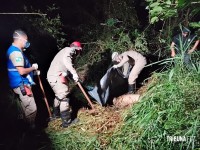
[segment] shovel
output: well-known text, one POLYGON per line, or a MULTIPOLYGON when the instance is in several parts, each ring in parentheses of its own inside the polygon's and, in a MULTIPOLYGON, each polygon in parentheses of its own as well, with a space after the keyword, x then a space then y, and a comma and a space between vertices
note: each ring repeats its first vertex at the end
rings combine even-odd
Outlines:
POLYGON ((49 120, 52 120, 52 116, 50 108, 46 97, 42 83, 39 75, 37 75, 38 77, 39 82, 41 90, 42 90, 43 95, 46 106, 49 114, 49 120))
POLYGON ((83 88, 81 84, 79 83, 81 82, 77 82, 78 85, 85 97, 89 103, 93 111, 95 110, 93 105, 91 101, 86 93, 83 88))

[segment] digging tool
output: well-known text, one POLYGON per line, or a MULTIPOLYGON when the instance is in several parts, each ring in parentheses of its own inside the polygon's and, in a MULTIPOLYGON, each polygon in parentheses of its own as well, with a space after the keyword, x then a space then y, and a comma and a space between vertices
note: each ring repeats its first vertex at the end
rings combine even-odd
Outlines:
POLYGON ((85 97, 89 103, 92 109, 93 111, 94 109, 94 107, 91 101, 84 90, 81 84, 79 83, 81 82, 77 82, 78 85, 85 97))
POLYGON ((37 75, 38 77, 39 83, 43 94, 45 103, 49 114, 49 118, 51 121, 52 117, 52 116, 48 102, 46 97, 42 83, 39 75, 37 75))

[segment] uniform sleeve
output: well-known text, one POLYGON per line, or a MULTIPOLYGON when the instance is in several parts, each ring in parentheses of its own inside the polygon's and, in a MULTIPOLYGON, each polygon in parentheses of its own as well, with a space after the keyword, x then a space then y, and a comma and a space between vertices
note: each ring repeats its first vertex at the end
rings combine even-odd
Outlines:
POLYGON ((23 56, 21 52, 15 52, 17 51, 13 52, 12 52, 9 57, 9 58, 12 62, 15 67, 20 66, 24 66, 24 60, 23 56))
POLYGON ((198 40, 197 35, 194 35, 194 34, 190 36, 190 39, 193 41, 191 42, 196 42, 198 40))
POLYGON ((116 67, 122 67, 127 61, 128 63, 129 57, 128 59, 128 55, 122 54, 122 59, 120 63, 116 65, 118 66, 116 67))
POLYGON ((67 55, 66 54, 63 58, 63 60, 64 64, 67 69, 72 75, 77 74, 77 73, 73 66, 71 56, 67 55))
POLYGON ((177 43, 179 39, 178 40, 178 35, 177 35, 173 37, 172 42, 174 42, 176 45, 177 43))
POLYGON ((123 66, 123 74, 125 77, 128 73, 129 67, 130 66, 128 62, 126 62, 123 66))

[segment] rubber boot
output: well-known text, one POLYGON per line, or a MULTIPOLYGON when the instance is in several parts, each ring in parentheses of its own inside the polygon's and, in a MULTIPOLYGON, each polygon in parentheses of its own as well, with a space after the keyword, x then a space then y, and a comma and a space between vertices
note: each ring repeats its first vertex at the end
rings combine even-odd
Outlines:
POLYGON ((135 84, 129 84, 128 87, 128 94, 134 94, 136 90, 135 88, 135 84))
POLYGON ((72 122, 71 117, 71 112, 69 111, 64 111, 60 113, 62 121, 62 126, 63 128, 67 128, 71 123, 72 122))
POLYGON ((59 106, 57 107, 53 107, 53 113, 52 118, 56 119, 59 118, 60 118, 60 110, 59 106))

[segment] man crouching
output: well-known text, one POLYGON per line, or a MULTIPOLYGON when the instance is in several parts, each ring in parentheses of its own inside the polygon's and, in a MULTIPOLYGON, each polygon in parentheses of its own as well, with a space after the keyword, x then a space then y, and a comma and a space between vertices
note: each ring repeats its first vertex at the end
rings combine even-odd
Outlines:
POLYGON ((146 58, 141 54, 135 51, 131 50, 129 51, 127 51, 121 54, 118 54, 118 52, 113 52, 112 57, 112 61, 116 62, 117 64, 114 65, 113 68, 118 68, 123 67, 123 70, 124 72, 128 70, 129 66, 133 67, 132 68, 128 77, 128 85, 129 83, 128 89, 128 93, 130 94, 135 92, 136 91, 135 86, 136 80, 138 77, 138 76, 146 64, 146 58))

